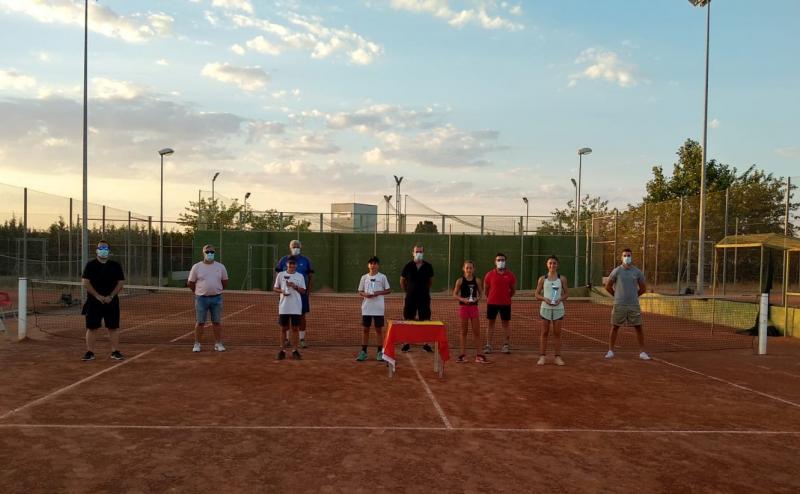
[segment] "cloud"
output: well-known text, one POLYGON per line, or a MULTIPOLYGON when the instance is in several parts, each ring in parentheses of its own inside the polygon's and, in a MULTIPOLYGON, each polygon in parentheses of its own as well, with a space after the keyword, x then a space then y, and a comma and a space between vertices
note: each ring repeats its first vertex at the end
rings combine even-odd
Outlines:
POLYGON ((637 68, 634 64, 622 61, 617 53, 597 48, 588 48, 582 52, 575 61, 576 64, 583 64, 587 66, 579 73, 570 76, 568 86, 573 87, 577 85, 578 80, 583 79, 602 79, 616 84, 621 87, 629 87, 637 85, 641 80, 637 74, 637 68))
POLYGON ((295 13, 286 14, 287 24, 281 24, 252 16, 233 14, 228 16, 235 26, 241 28, 255 28, 265 33, 249 40, 244 44, 252 51, 272 55, 278 55, 286 51, 303 51, 308 53, 312 59, 324 59, 342 55, 351 63, 358 65, 370 65, 383 51, 382 47, 347 28, 330 28, 324 25, 318 17, 303 16, 295 13))
POLYGON ((711 122, 709 122, 709 127, 713 129, 715 129, 719 127, 720 126, 720 122, 717 118, 713 118, 711 122))
POLYGON ((360 132, 366 132, 385 131, 390 129, 399 130, 418 128, 429 128, 435 125, 436 121, 441 119, 442 115, 436 107, 428 107, 421 110, 410 110, 398 106, 382 104, 376 104, 368 107, 349 112, 340 112, 326 116, 327 126, 333 129, 341 129, 352 128, 360 132))
POLYGON ((36 55, 39 61, 46 63, 50 62, 51 61, 51 57, 49 53, 42 51, 41 52, 37 52, 36 55))
MULTIPOLYGON (((449 0, 390 0, 389 4, 392 9, 420 14, 428 14, 445 21, 451 26, 459 28, 472 24, 491 30, 503 29, 510 31, 517 31, 524 28, 523 24, 516 23, 500 15, 494 15, 489 12, 499 10, 495 1, 483 1, 473 2, 474 7, 460 9, 451 7, 449 0)), ((522 14, 521 6, 517 5, 512 7, 503 1, 499 9, 507 11, 511 15, 518 16, 522 14)))
POLYGON ((800 146, 791 146, 787 147, 784 147, 776 149, 775 152, 777 155, 788 158, 800 158, 800 146))
POLYGON ((169 64, 169 62, 165 59, 162 58, 162 59, 157 60, 155 63, 158 65, 164 66, 168 66, 169 64))
POLYGON ((227 10, 235 10, 242 11, 246 12, 250 14, 254 13, 253 6, 249 0, 213 0, 212 3, 213 6, 227 10))
POLYGON ((12 68, 9 69, 0 69, 0 90, 9 90, 22 91, 35 88, 37 84, 36 78, 21 73, 12 68))
POLYGON ((264 88, 270 81, 270 76, 265 73, 260 67, 238 67, 230 65, 227 63, 222 64, 218 63, 207 63, 200 72, 205 76, 222 82, 235 84, 245 91, 255 91, 264 88))
POLYGON ((242 46, 238 44, 235 44, 230 47, 231 51, 240 56, 243 56, 246 52, 246 51, 242 46))
MULTIPOLYGON (((128 16, 121 16, 101 3, 89 2, 89 29, 108 37, 120 39, 127 42, 142 42, 151 38, 165 36, 170 33, 174 19, 165 13, 132 14, 128 16)), ((27 15, 42 23, 49 24, 53 23, 70 24, 84 26, 84 8, 82 2, 76 3, 71 0, 0 0, 0 6, 11 12, 27 15)))
POLYGON ((128 100, 134 99, 142 95, 146 90, 144 87, 130 82, 115 80, 104 78, 92 78, 92 84, 91 91, 92 97, 101 100, 117 99, 128 100))
POLYGON ((268 145, 280 156, 291 157, 300 154, 314 154, 321 155, 336 154, 342 149, 330 140, 328 136, 319 134, 304 134, 296 137, 280 139, 273 139, 268 141, 268 145))
POLYGON ((267 137, 282 134, 284 134, 286 129, 286 125, 280 122, 264 121, 256 121, 251 123, 247 127, 247 131, 248 135, 247 142, 253 143, 254 142, 258 142, 267 137))

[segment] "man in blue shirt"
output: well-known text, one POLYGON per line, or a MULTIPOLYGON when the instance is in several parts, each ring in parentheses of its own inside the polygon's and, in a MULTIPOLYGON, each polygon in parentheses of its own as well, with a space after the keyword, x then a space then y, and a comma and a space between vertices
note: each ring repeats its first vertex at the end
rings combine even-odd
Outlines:
MULTIPOLYGON (((310 312, 309 297, 312 287, 312 280, 314 271, 312 267, 311 261, 308 257, 301 255, 302 243, 296 239, 289 242, 289 254, 281 258, 275 268, 276 274, 287 270, 287 261, 290 256, 294 256, 296 263, 296 272, 304 276, 305 284, 305 292, 301 295, 302 303, 302 315, 301 315, 299 336, 300 340, 300 346, 306 349, 306 313, 310 312)), ((284 332, 284 341, 287 341, 287 336, 284 332)))

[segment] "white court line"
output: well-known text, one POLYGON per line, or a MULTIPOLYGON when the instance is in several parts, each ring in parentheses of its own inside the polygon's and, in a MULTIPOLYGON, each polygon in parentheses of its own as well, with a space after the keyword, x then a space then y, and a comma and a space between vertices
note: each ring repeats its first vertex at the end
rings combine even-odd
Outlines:
POLYGON ((738 389, 746 391, 798 408, 800 408, 800 404, 789 400, 785 399, 763 392, 754 389, 747 386, 742 385, 695 370, 667 361, 661 358, 653 358, 653 360, 692 373, 705 377, 712 380, 732 386, 738 389))
MULTIPOLYGON (((11 410, 0 416, 1 421, 15 414, 42 403, 54 397, 64 393, 84 383, 127 364, 152 352, 160 347, 156 346, 127 359, 117 364, 102 370, 67 386, 61 388, 17 408, 11 410)), ((194 328, 192 330, 169 341, 169 343, 174 343, 194 333, 194 328)), ((225 317, 231 317, 255 306, 251 305, 225 317)))
MULTIPOLYGON (((414 369, 427 394, 431 400, 433 404, 444 424, 446 429, 451 429, 453 428, 451 424, 427 383, 423 378, 413 358, 410 354, 406 353, 406 355, 410 361, 412 366, 414 369)), ((443 361, 440 365, 444 365, 443 361)))
POLYGON ((0 424, 0 429, 55 429, 78 430, 147 430, 170 431, 304 431, 403 431, 450 432, 549 434, 553 433, 570 434, 672 435, 750 435, 773 436, 800 436, 800 431, 773 430, 735 430, 669 429, 636 429, 528 428, 444 427, 400 426, 302 426, 280 425, 272 426, 250 425, 143 425, 97 424, 14 424, 0 424))

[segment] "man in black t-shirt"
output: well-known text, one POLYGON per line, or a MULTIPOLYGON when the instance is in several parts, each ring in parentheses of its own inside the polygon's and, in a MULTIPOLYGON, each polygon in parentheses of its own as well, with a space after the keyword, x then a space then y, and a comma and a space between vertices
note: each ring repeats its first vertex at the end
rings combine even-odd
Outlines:
MULTIPOLYGON (((424 247, 418 244, 412 249, 413 260, 405 265, 401 274, 400 284, 406 293, 403 311, 403 320, 415 320, 426 321, 431 319, 431 298, 430 293, 434 272, 431 264, 424 260, 424 247)), ((410 344, 404 343, 401 350, 407 353, 410 349, 410 344)), ((430 345, 426 344, 422 348, 428 352, 432 352, 430 345)))
POLYGON ((124 275, 121 265, 115 261, 109 259, 110 246, 107 241, 102 240, 97 244, 96 259, 88 262, 84 269, 82 276, 82 283, 87 292, 87 300, 83 307, 86 323, 86 342, 87 350, 82 360, 90 361, 95 359, 94 348, 96 330, 100 328, 103 322, 109 333, 112 348, 111 359, 123 361, 124 357, 119 350, 119 338, 120 310, 118 294, 122 289, 124 284, 124 275))

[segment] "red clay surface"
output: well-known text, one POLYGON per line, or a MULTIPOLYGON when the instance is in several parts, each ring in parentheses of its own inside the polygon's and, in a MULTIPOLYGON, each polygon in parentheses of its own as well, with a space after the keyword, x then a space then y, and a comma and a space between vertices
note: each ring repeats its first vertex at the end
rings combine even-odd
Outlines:
POLYGON ((276 362, 272 348, 229 345, 229 352, 191 354, 189 346, 128 345, 122 349, 129 359, 119 364, 108 359, 108 343, 100 338, 97 362, 81 363, 82 348, 77 341, 53 338, 16 344, 0 343, 0 366, 5 370, 0 395, 0 484, 6 492, 367 492, 387 490, 415 492, 798 492, 800 485, 794 466, 800 453, 800 343, 790 340, 770 339, 770 356, 757 356, 746 350, 657 354, 654 362, 642 362, 628 354, 607 362, 600 353, 566 352, 566 366, 535 366, 535 353, 491 354, 492 365, 449 363, 441 380, 432 371, 432 357, 416 349, 398 359, 397 375, 389 380, 385 365, 374 361, 355 363, 356 348, 311 347, 304 352, 304 360, 276 362))

